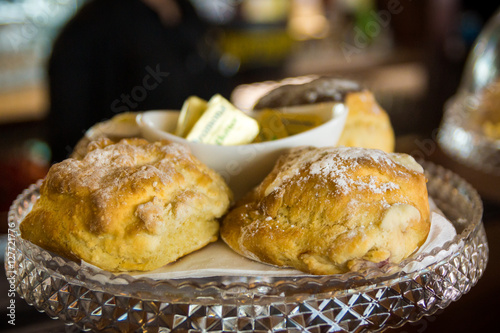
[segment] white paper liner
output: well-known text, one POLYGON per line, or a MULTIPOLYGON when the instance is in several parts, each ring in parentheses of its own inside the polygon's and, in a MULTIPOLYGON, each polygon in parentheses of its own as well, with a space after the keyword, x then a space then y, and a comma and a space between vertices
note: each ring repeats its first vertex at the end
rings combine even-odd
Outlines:
MULTIPOLYGON (((145 277, 157 280, 188 278, 200 278, 218 276, 279 276, 283 277, 292 276, 304 276, 311 275, 291 268, 282 268, 257 262, 244 257, 231 250, 221 239, 172 263, 155 270, 146 272, 128 272, 127 274, 136 277, 145 277)), ((455 228, 450 221, 445 218, 431 199, 429 199, 431 211, 431 227, 426 241, 416 252, 413 256, 430 252, 437 247, 441 247, 447 242, 452 240, 456 234, 455 228)), ((403 271, 410 273, 421 269, 444 258, 456 248, 452 246, 449 250, 439 252, 436 256, 428 257, 420 262, 413 262, 404 267, 403 271)), ((97 270, 101 269, 82 261, 82 266, 90 266, 97 270)), ((107 281, 115 284, 118 281, 107 281)))
MULTIPOLYGON (((438 247, 442 247, 445 243, 452 240, 456 234, 456 229, 444 216, 432 211, 431 216, 431 227, 426 241, 415 254, 416 257, 420 254, 427 253, 438 247)), ((450 254, 455 251, 459 244, 454 244, 447 250, 442 250, 434 256, 429 256, 425 258, 420 262, 413 262, 404 267, 403 271, 410 273, 424 268, 429 265, 437 262, 443 259, 450 254)))

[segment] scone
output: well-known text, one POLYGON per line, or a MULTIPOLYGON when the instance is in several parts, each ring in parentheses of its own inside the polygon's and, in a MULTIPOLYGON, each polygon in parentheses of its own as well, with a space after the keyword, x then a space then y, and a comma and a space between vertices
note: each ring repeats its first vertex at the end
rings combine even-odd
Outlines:
POLYGON ((219 223, 217 219, 227 212, 231 199, 231 194, 222 177, 192 156, 185 146, 165 141, 152 143, 142 139, 124 139, 116 143, 107 138, 88 144, 87 154, 80 159, 71 158, 52 166, 40 189, 40 198, 20 225, 21 237, 48 250, 74 260, 80 259, 106 270, 113 271, 151 270, 160 267, 204 246, 218 239, 219 223))
POLYGON ((395 137, 388 114, 379 105, 370 91, 364 89, 364 91, 348 93, 345 99, 345 103, 349 111, 344 128, 337 144, 338 146, 359 147, 375 149, 379 149, 388 152, 393 152, 395 144, 395 137))
POLYGON ((273 265, 293 267, 314 274, 334 274, 360 269, 369 265, 382 265, 389 262, 397 263, 409 256, 425 241, 430 227, 428 198, 425 178, 422 167, 411 157, 405 154, 389 154, 379 150, 341 147, 335 148, 322 148, 302 147, 294 149, 279 159, 272 172, 240 203, 223 220, 221 228, 221 238, 235 251, 248 258, 273 265))
POLYGON ((349 111, 343 131, 337 145, 342 146, 378 149, 388 152, 394 152, 395 136, 388 114, 379 105, 370 91, 361 87, 358 83, 349 80, 327 77, 322 77, 304 84, 296 85, 291 84, 278 87, 259 99, 254 107, 256 110, 268 108, 273 108, 330 102, 341 102, 345 103, 349 111))

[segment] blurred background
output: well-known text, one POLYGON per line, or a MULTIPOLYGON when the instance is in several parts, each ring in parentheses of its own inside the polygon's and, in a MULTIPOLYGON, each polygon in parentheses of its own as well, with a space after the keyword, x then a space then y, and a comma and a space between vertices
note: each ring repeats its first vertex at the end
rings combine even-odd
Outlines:
MULTIPOLYGON (((111 117, 118 112, 157 109, 178 109, 190 94, 207 98, 218 91, 242 108, 252 107, 247 87, 259 87, 259 83, 315 75, 333 75, 357 80, 373 91, 378 101, 389 114, 397 137, 397 150, 427 158, 439 153, 435 138, 442 117, 444 104, 457 90, 468 53, 482 28, 498 7, 497 1, 432 0, 185 0, 177 2, 170 0, 95 0, 0 0, 0 156, 0 232, 6 232, 6 212, 13 199, 31 183, 43 177, 51 164, 67 156, 76 142, 92 124, 111 117)), ((497 209, 488 214, 498 219, 498 187, 467 173, 477 185, 486 201, 497 209)), ((421 331, 421 326, 406 326, 405 331, 421 331)), ((454 164, 437 155, 436 159, 447 166, 454 164)))
POLYGON ((432 135, 439 125, 444 103, 456 90, 468 52, 484 24, 496 9, 496 4, 454 0, 422 1, 396 0, 232 0, 188 1, 194 8, 197 22, 186 13, 170 17, 172 0, 123 1, 47 0, 0 0, 0 151, 4 157, 0 170, 10 177, 2 177, 0 191, 0 211, 5 211, 15 195, 28 184, 43 175, 50 163, 66 158, 76 142, 90 126, 124 110, 179 109, 184 99, 193 94, 207 98, 217 91, 241 107, 251 107, 245 84, 313 75, 332 75, 358 80, 372 90, 380 103, 388 111, 397 136, 403 139, 413 135, 432 135), (160 77, 156 89, 143 89, 143 78, 155 70, 160 77))

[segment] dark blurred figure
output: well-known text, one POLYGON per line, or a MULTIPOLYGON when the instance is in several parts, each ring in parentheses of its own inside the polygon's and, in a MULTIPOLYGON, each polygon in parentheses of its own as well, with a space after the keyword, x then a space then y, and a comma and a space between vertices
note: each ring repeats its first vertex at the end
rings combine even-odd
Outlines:
POLYGON ((124 111, 140 111, 154 109, 179 109, 190 94, 208 98, 217 92, 228 98, 232 85, 201 55, 207 53, 203 46, 206 27, 188 0, 90 0, 64 28, 55 42, 48 67, 51 104, 49 120, 53 161, 59 161, 66 158, 84 131, 96 123, 124 111))

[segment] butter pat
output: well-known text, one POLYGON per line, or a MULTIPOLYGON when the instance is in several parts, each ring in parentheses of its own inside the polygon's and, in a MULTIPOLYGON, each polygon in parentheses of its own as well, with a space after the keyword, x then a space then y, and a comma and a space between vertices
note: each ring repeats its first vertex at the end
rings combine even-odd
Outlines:
POLYGON ((288 133, 283 123, 279 112, 267 109, 260 112, 258 119, 260 126, 260 131, 254 142, 260 142, 271 141, 283 138, 288 137, 288 133))
POLYGON ((228 101, 220 95, 217 94, 212 97, 208 103, 207 108, 188 134, 186 138, 189 141, 220 145, 238 145, 251 143, 259 133, 259 126, 257 121, 236 108, 228 101))
POLYGON ((190 96, 184 103, 181 109, 178 120, 176 129, 174 134, 181 137, 186 137, 191 130, 195 124, 201 117, 207 108, 207 102, 204 100, 196 96, 190 96))
POLYGON ((316 127, 322 124, 322 120, 320 116, 313 114, 308 114, 286 113, 281 113, 281 120, 284 125, 286 130, 289 135, 293 135, 301 133, 316 127))

